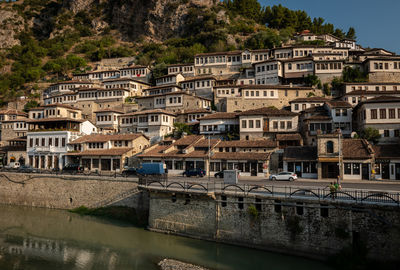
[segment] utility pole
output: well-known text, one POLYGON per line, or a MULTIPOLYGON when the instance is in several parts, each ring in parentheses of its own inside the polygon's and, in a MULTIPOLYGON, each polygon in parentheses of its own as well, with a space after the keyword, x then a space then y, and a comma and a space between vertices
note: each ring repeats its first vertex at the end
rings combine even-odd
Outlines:
POLYGON ((342 133, 340 127, 338 130, 338 136, 339 158, 338 157, 339 165, 339 176, 337 182, 338 180, 338 185, 340 185, 340 183, 343 173, 342 175, 343 170, 342 165, 342 146, 341 141, 342 143, 341 137, 342 133))

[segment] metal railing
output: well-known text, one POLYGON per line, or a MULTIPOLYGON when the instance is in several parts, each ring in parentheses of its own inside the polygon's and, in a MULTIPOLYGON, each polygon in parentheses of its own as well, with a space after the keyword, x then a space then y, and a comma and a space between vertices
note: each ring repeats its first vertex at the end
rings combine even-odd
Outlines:
POLYGON ((394 192, 351 189, 344 189, 336 191, 331 191, 328 187, 322 188, 306 188, 287 186, 258 185, 240 184, 226 184, 222 182, 188 182, 168 181, 168 179, 161 180, 144 178, 139 178, 139 187, 152 190, 163 190, 172 192, 203 193, 215 192, 222 194, 231 194, 244 197, 258 195, 256 196, 304 199, 322 201, 327 201, 350 202, 364 204, 387 204, 400 206, 400 192, 394 192))

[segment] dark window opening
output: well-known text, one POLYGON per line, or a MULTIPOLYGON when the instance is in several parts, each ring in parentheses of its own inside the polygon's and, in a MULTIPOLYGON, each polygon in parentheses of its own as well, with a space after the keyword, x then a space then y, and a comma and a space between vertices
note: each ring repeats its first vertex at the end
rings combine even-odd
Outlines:
POLYGON ((243 209, 244 208, 243 197, 239 197, 238 200, 239 204, 238 202, 238 207, 239 209, 243 209))
POLYGON ((222 199, 221 205, 222 207, 226 207, 227 205, 227 197, 225 196, 221 196, 221 201, 222 199))
POLYGON ((297 205, 296 207, 296 211, 297 215, 302 215, 304 214, 304 210, 303 203, 301 203, 297 202, 296 205, 297 205))
POLYGON ((177 199, 176 196, 176 194, 173 194, 172 197, 172 202, 174 202, 175 203, 177 199))
POLYGON ((189 204, 190 202, 190 194, 186 194, 185 197, 185 205, 189 204))
POLYGON ((262 203, 261 199, 257 198, 256 197, 255 204, 256 208, 258 211, 262 211, 262 204, 260 203, 262 203))
POLYGON ((274 210, 276 213, 280 213, 282 209, 281 201, 279 200, 275 200, 274 209, 274 210))
POLYGON ((329 212, 328 205, 324 204, 321 204, 320 213, 321 217, 325 217, 323 218, 329 217, 329 212))

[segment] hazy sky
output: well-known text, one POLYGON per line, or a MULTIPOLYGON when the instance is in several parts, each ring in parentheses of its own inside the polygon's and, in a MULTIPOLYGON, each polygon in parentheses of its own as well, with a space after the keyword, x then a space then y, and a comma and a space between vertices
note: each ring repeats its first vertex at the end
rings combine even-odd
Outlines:
POLYGON ((356 28, 357 42, 364 47, 381 47, 400 54, 400 0, 258 0, 264 6, 271 6, 280 4, 294 10, 305 10, 311 18, 316 17, 323 17, 325 21, 333 24, 337 27, 347 31, 350 26, 356 28))

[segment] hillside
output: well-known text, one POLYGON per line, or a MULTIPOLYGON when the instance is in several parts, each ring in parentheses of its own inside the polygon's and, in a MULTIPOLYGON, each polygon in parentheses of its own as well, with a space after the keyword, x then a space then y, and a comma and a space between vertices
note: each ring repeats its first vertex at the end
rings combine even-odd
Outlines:
MULTIPOLYGON (((321 18, 312 19, 303 11, 293 11, 281 6, 261 7, 257 0, 227 0, 223 2, 216 0, 27 0, 8 3, 0 2, 0 17, 2 21, 0 32, 0 103, 4 103, 21 95, 36 96, 41 84, 63 79, 72 73, 93 69, 93 62, 106 58, 125 57, 135 57, 137 64, 150 65, 154 66, 156 75, 162 74, 167 64, 192 62, 196 53, 231 50, 247 48, 254 49, 275 47, 288 40, 295 32, 309 29, 316 33, 330 33, 344 37, 344 32, 327 23, 321 18)), ((354 29, 348 33, 354 35, 354 29)))

